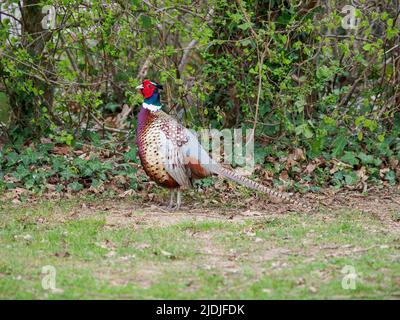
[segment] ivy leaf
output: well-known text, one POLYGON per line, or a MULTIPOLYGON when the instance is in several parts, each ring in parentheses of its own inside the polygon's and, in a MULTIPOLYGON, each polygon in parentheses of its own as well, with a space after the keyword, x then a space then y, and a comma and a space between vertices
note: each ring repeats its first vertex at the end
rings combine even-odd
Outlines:
POLYGON ((359 164, 359 160, 357 159, 355 154, 352 152, 345 152, 344 156, 341 157, 341 160, 346 163, 350 164, 354 166, 359 164))
POLYGON ((11 167, 11 166, 15 164, 20 160, 20 156, 15 152, 10 152, 6 157, 7 161, 7 165, 11 167))
POLYGON ((336 157, 343 153, 343 151, 347 144, 347 140, 348 141, 346 137, 342 135, 339 135, 333 142, 333 156, 336 157))
POLYGON ((103 107, 107 110, 112 111, 110 112, 115 112, 119 106, 119 104, 114 102, 110 102, 108 103, 103 107))
POLYGON ((314 134, 313 133, 309 126, 306 124, 301 124, 295 128, 296 135, 298 135, 303 134, 306 139, 308 139, 312 138, 314 134))
POLYGON ((392 170, 391 170, 387 172, 385 176, 385 180, 390 181, 388 182, 392 185, 395 185, 396 183, 396 175, 394 171, 392 170))
POLYGON ((355 172, 349 172, 351 173, 346 173, 344 176, 346 184, 349 185, 353 185, 357 183, 359 179, 359 178, 355 172))
POLYGON ((131 148, 129 151, 124 154, 124 160, 127 162, 134 162, 136 161, 136 157, 137 149, 135 148, 131 148))
POLYGON ((249 29, 253 24, 251 22, 248 22, 244 23, 238 26, 240 29, 245 30, 249 29))
POLYGON ((372 155, 368 155, 362 152, 360 152, 357 156, 361 161, 362 164, 365 165, 374 163, 374 157, 372 155))
POLYGON ((69 188, 74 191, 79 191, 83 189, 83 185, 76 181, 73 182, 69 184, 68 183, 68 188, 69 188))

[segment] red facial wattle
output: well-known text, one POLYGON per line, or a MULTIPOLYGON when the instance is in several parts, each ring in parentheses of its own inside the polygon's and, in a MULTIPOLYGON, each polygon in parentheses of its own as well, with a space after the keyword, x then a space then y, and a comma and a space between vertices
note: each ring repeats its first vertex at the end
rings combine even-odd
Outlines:
POLYGON ((156 88, 150 81, 146 80, 143 83, 143 89, 141 89, 141 92, 143 96, 145 99, 150 98, 153 94, 156 88))

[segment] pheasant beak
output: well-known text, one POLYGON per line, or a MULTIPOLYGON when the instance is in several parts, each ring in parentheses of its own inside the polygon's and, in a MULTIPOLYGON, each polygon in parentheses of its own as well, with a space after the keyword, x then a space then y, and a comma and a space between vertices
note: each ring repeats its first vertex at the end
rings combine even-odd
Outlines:
POLYGON ((144 89, 144 86, 142 84, 140 85, 135 88, 136 90, 140 90, 144 89))

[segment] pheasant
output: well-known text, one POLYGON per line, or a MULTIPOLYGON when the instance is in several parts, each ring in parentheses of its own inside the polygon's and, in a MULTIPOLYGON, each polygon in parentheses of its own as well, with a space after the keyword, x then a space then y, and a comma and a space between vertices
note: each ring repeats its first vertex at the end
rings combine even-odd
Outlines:
POLYGON ((138 154, 144 170, 150 179, 170 190, 170 196, 169 209, 180 209, 182 190, 192 187, 193 180, 205 178, 214 174, 222 176, 254 190, 260 191, 274 197, 282 199, 304 208, 310 209, 311 207, 265 186, 239 175, 232 171, 223 167, 217 162, 212 159, 201 145, 196 136, 189 130, 181 125, 172 117, 161 110, 160 91, 164 88, 160 84, 145 79, 136 89, 140 91, 144 98, 143 104, 138 116, 136 139, 138 154), (174 203, 175 193, 177 193, 175 208, 174 203))

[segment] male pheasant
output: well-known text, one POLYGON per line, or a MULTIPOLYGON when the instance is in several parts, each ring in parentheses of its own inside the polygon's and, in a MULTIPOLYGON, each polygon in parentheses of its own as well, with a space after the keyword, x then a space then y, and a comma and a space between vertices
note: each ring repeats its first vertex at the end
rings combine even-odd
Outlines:
POLYGON ((144 102, 138 116, 137 137, 138 154, 146 174, 158 184, 170 189, 170 201, 168 208, 173 209, 175 191, 177 191, 177 198, 175 210, 181 207, 181 190, 191 187, 194 179, 201 179, 214 174, 223 176, 252 189, 260 191, 274 197, 282 199, 299 206, 310 209, 309 206, 237 174, 223 167, 209 156, 193 133, 181 125, 172 117, 161 110, 160 95, 159 90, 162 90, 162 86, 149 80, 145 80, 136 89, 140 91, 144 98, 144 102))

